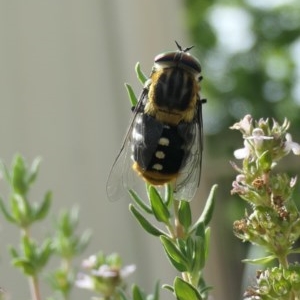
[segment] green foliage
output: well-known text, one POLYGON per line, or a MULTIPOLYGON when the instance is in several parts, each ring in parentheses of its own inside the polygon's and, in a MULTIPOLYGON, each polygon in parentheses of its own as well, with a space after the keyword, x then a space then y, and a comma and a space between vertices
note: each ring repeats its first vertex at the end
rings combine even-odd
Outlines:
POLYGON ((159 237, 168 259, 173 267, 178 271, 182 273, 182 279, 175 279, 174 286, 166 285, 164 287, 172 291, 178 299, 207 299, 209 287, 205 283, 203 279, 202 272, 208 257, 208 253, 210 233, 208 225, 212 217, 216 189, 216 185, 212 188, 204 209, 198 220, 194 224, 192 221, 190 203, 185 201, 178 201, 173 198, 173 193, 170 186, 167 187, 163 196, 154 186, 147 186, 149 200, 149 204, 145 203, 134 191, 129 191, 135 204, 130 204, 130 210, 139 223, 146 232, 159 237), (145 214, 166 227, 167 231, 162 230, 145 216, 145 214))
POLYGON ((1 162, 2 173, 10 188, 9 205, 0 197, 0 209, 7 221, 17 226, 21 230, 20 248, 19 250, 12 246, 9 247, 9 251, 12 258, 12 265, 21 270, 25 276, 29 277, 32 295, 32 299, 40 300, 42 298, 39 287, 39 276, 45 272, 45 268, 50 258, 55 254, 61 258, 61 266, 56 270, 46 276, 53 290, 56 294, 55 299, 68 299, 75 280, 75 270, 71 265, 71 261, 85 250, 90 240, 90 233, 88 230, 79 236, 75 233, 79 220, 79 210, 75 208, 68 212, 62 212, 58 218, 56 223, 54 237, 47 237, 41 242, 36 241, 31 235, 31 228, 37 221, 44 221, 50 211, 52 200, 52 194, 49 190, 40 202, 32 202, 29 198, 30 189, 37 177, 40 163, 40 159, 35 159, 29 167, 24 159, 21 155, 16 155, 14 159, 10 170, 1 162))
POLYGON ((31 203, 27 197, 30 187, 34 182, 37 176, 40 162, 40 159, 35 159, 30 167, 27 166, 23 157, 19 155, 15 155, 10 172, 2 162, 2 173, 10 186, 11 192, 9 199, 10 201, 10 209, 7 208, 2 198, 0 198, 0 208, 6 220, 19 226, 24 229, 28 228, 34 222, 44 219, 47 215, 51 206, 52 196, 51 192, 46 193, 43 200, 39 203, 31 203))
POLYGON ((224 152, 232 147, 232 139, 223 139, 221 144, 218 139, 221 135, 234 137, 227 129, 234 121, 249 113, 256 118, 263 117, 269 117, 281 120, 285 117, 289 118, 297 129, 300 125, 299 105, 300 101, 299 88, 299 45, 300 23, 300 1, 265 1, 219 0, 211 1, 185 0, 185 20, 192 42, 195 46, 194 50, 202 65, 204 79, 202 83, 203 95, 209 99, 209 104, 205 108, 205 129, 207 133, 212 135, 206 139, 211 146, 211 151, 216 150, 224 152))
POLYGON ((55 235, 53 238, 53 247, 56 253, 61 257, 68 260, 77 255, 82 254, 88 245, 91 238, 91 234, 90 230, 86 230, 85 232, 80 235, 76 235, 76 229, 78 225, 79 221, 79 209, 75 207, 70 211, 62 211, 56 221, 55 228, 55 235))

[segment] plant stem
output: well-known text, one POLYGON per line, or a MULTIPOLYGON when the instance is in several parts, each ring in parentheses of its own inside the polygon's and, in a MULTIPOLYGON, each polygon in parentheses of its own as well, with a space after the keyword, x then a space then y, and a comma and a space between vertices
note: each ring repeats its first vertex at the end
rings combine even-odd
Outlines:
POLYGON ((38 281, 38 277, 36 276, 30 276, 29 279, 30 293, 31 291, 32 300, 40 300, 43 298, 41 298, 39 286, 38 281))
POLYGON ((174 226, 176 237, 177 238, 183 238, 184 236, 184 232, 183 227, 179 220, 178 215, 178 211, 179 201, 174 200, 173 202, 174 210, 174 222, 175 228, 174 226))

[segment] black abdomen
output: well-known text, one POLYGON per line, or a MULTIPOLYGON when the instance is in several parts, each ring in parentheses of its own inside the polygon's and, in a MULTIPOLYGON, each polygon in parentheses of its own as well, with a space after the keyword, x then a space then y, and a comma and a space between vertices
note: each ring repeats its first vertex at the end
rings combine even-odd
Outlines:
POLYGON ((192 126, 188 123, 181 123, 176 126, 169 126, 158 121, 152 116, 145 114, 140 114, 137 118, 134 127, 132 136, 133 138, 133 159, 136 163, 142 176, 143 176, 143 172, 152 172, 163 175, 170 175, 173 179, 185 164, 186 157, 188 156, 193 138, 191 138, 191 132, 192 126))

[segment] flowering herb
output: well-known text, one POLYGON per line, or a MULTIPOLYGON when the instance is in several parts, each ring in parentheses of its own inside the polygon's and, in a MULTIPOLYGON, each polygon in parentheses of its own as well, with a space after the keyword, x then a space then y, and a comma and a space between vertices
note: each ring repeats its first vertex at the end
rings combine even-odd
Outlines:
POLYGON ((246 115, 241 121, 233 125, 231 129, 239 130, 243 135, 244 147, 235 151, 234 156, 238 159, 243 159, 242 168, 232 162, 232 165, 238 174, 232 184, 231 193, 239 196, 250 204, 251 211, 246 211, 244 218, 234 222, 234 232, 237 237, 244 241, 263 247, 268 255, 266 257, 244 260, 246 262, 266 265, 269 261, 277 261, 278 267, 258 271, 255 284, 247 289, 244 295, 246 299, 260 300, 269 299, 279 299, 283 300, 300 299, 300 265, 288 263, 288 255, 295 253, 300 253, 300 248, 293 248, 300 235, 300 215, 293 198, 296 181, 296 177, 291 177, 284 173, 277 173, 275 168, 283 157, 292 152, 296 155, 300 155, 300 145, 292 141, 292 137, 287 131, 290 125, 287 119, 281 124, 274 120, 262 119, 254 122, 250 115, 246 115))

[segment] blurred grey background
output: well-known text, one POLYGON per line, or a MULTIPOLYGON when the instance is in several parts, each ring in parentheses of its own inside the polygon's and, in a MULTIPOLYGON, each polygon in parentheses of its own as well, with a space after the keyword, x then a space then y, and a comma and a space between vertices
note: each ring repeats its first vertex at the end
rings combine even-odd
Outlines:
MULTIPOLYGON (((102 249, 106 253, 117 252, 122 256, 125 264, 135 263, 138 271, 130 278, 150 293, 157 279, 164 283, 171 283, 175 274, 167 261, 157 240, 143 232, 128 211, 129 202, 123 201, 112 203, 107 200, 105 190, 106 180, 112 163, 119 149, 130 118, 130 106, 123 82, 131 83, 138 95, 141 88, 133 69, 138 60, 146 74, 150 73, 154 56, 159 53, 175 49, 174 39, 184 46, 191 44, 183 24, 181 0, 154 0, 150 1, 130 0, 16 0, 8 1, 0 0, 0 157, 9 165, 15 153, 21 153, 29 163, 38 155, 43 159, 38 180, 31 194, 33 200, 38 201, 48 189, 53 190, 53 202, 52 215, 57 214, 61 208, 69 209, 75 204, 80 206, 81 221, 79 231, 89 228, 93 229, 93 238, 85 257, 102 249)), ((9 244, 18 245, 19 231, 0 216, 0 286, 9 292, 11 299, 30 299, 27 283, 19 271, 11 267, 6 249, 9 244)), ((222 275, 212 244, 210 262, 207 268, 207 282, 218 287, 214 291, 215 299, 223 299, 222 275)), ((52 220, 48 217, 48 222, 34 228, 36 239, 50 233, 52 220)), ((92 294, 75 288, 72 299, 89 299, 92 294)), ((208 190, 203 177, 201 197, 206 197, 208 190)), ((47 286, 42 283, 42 291, 46 298, 49 294, 47 286)), ((195 199, 195 216, 201 211, 195 199)), ((170 297, 168 292, 162 291, 162 298, 170 297)), ((0 194, 6 196, 4 187, 0 194)))

